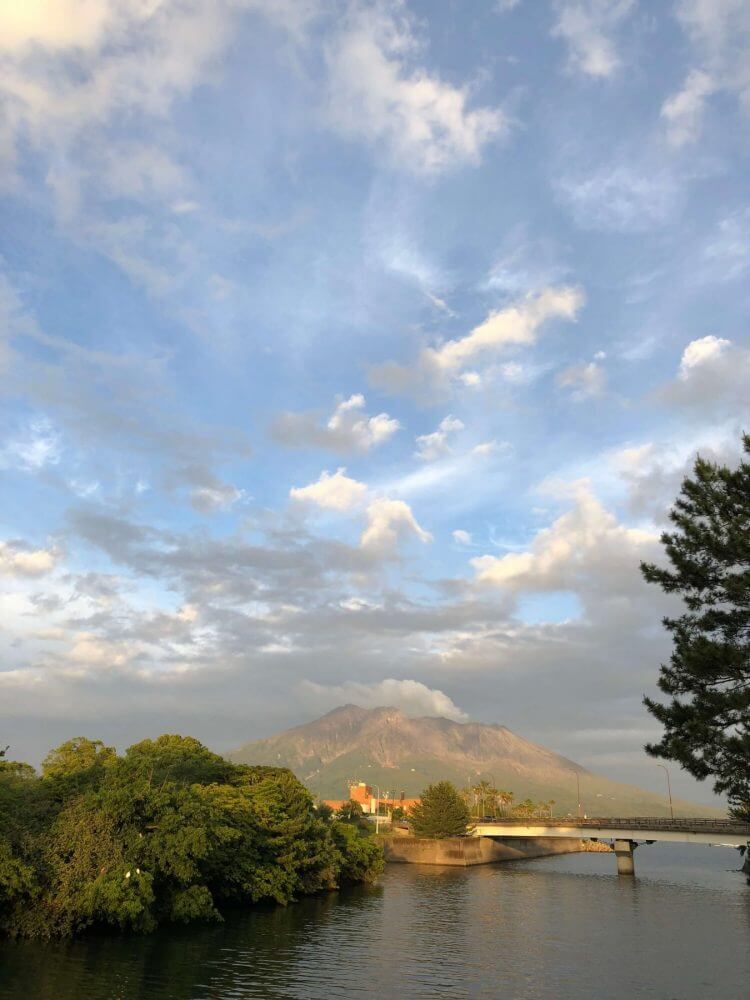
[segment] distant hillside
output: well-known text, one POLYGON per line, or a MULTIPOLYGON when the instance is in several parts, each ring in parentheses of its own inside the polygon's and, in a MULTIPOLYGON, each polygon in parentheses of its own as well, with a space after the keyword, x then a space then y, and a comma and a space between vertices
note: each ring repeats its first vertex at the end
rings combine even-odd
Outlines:
MULTIPOLYGON (((498 788, 513 791, 517 802, 525 798, 555 800, 558 815, 576 811, 576 774, 580 782, 583 810, 589 815, 667 815, 668 809, 664 797, 596 775, 572 761, 514 734, 504 726, 475 723, 460 724, 444 718, 409 718, 396 708, 385 707, 368 710, 350 704, 336 709, 317 720, 266 739, 250 742, 226 755, 239 763, 271 764, 290 768, 315 794, 325 798, 346 798, 349 780, 361 780, 397 795, 403 791, 407 797, 417 796, 427 784, 446 778, 460 787, 483 778, 493 781, 498 788)), ((713 816, 721 814, 712 808, 675 799, 676 815, 713 816)))

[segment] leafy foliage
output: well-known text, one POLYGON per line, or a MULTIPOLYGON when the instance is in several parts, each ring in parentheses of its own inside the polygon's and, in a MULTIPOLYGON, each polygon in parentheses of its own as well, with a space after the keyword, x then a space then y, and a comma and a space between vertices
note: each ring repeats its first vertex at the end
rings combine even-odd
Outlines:
MULTIPOLYGON (((674 639, 670 662, 661 666, 659 688, 672 699, 665 704, 646 697, 647 709, 664 725, 662 740, 645 748, 653 755, 675 760, 698 779, 713 778, 716 792, 726 793, 738 816, 750 813, 750 461, 743 461, 735 470, 699 459, 695 462, 693 478, 686 478, 669 517, 677 530, 664 533, 661 539, 671 566, 668 570, 649 563, 641 566, 645 580, 659 584, 666 593, 681 595, 686 609, 678 618, 666 618, 663 623, 674 639)), ((743 436, 745 454, 750 457, 750 435, 743 436)))
POLYGON ((384 869, 383 853, 379 846, 359 823, 354 824, 344 822, 335 824, 333 829, 334 840, 344 860, 340 876, 342 883, 374 882, 384 869))
POLYGON ((420 802, 413 807, 410 813, 410 823, 413 833, 417 836, 431 838, 456 837, 465 834, 470 817, 469 808, 453 784, 445 780, 429 786, 423 791, 420 802))
POLYGON ((0 931, 13 935, 37 936, 72 935, 95 926, 141 932, 151 930, 164 921, 221 920, 221 907, 271 900, 284 905, 305 894, 331 889, 343 883, 374 880, 382 869, 382 850, 365 832, 316 811, 310 794, 287 769, 251 766, 231 764, 191 738, 166 735, 131 746, 121 758, 105 744, 80 737, 66 742, 46 757, 41 778, 27 765, 0 758, 0 931))
POLYGON ((364 815, 362 807, 359 803, 351 799, 342 803, 337 812, 337 816, 341 819, 345 821, 351 822, 356 820, 364 815))

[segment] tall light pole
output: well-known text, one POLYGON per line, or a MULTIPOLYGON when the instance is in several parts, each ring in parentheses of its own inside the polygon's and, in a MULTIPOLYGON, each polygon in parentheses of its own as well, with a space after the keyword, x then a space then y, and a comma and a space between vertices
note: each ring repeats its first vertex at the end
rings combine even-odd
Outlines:
POLYGON ((376 805, 375 823, 376 829, 376 835, 379 831, 379 812, 380 790, 379 785, 372 785, 377 790, 376 805))
POLYGON ((657 763, 657 765, 665 770, 668 791, 669 803, 671 819, 674 820, 674 813, 672 800, 671 785, 670 776, 668 768, 664 764, 657 763))
POLYGON ((580 777, 578 771, 576 770, 577 796, 577 816, 580 821, 581 815, 581 807, 580 784, 580 777))

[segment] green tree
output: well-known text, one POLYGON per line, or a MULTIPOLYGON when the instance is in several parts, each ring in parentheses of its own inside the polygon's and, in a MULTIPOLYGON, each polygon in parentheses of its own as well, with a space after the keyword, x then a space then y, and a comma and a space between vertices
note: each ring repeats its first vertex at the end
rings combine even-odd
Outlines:
POLYGON ((413 833, 418 836, 432 838, 454 837, 464 835, 470 818, 469 808, 453 784, 446 780, 427 787, 423 792, 419 803, 412 808, 410 814, 410 823, 413 833))
POLYGON ((333 835, 334 841, 342 856, 340 879, 341 884, 374 882, 384 869, 384 861, 382 849, 366 831, 351 823, 337 822, 333 824, 333 835))
POLYGON ((195 738, 172 734, 165 734, 154 740, 146 739, 128 748, 124 756, 133 771, 148 776, 155 784, 166 780, 205 784, 227 782, 238 773, 235 765, 211 751, 195 738))
MULTIPOLYGON (((750 815, 750 460, 742 461, 735 470, 697 458, 692 478, 686 478, 669 517, 676 529, 661 535, 670 568, 643 563, 641 569, 645 579, 682 598, 685 607, 681 615, 663 619, 674 643, 669 664, 662 664, 658 683, 662 692, 672 698, 666 703, 646 697, 646 708, 665 726, 661 740, 645 748, 650 754, 676 761, 698 779, 713 778, 715 791, 726 794, 736 815, 750 815)), ((750 459, 750 435, 743 435, 744 452, 750 459)))
POLYGON ((105 768, 117 759, 116 749, 107 746, 100 740, 92 740, 85 737, 76 737, 65 742, 47 755, 42 763, 42 776, 50 785, 54 794, 63 799, 98 786, 103 778, 105 768))
POLYGON ((512 808, 514 797, 514 793, 506 790, 498 790, 497 799, 500 809, 501 815, 507 815, 508 811, 512 808))
POLYGON ((363 811, 360 804, 353 800, 349 800, 342 803, 336 814, 337 818, 344 821, 351 822, 357 821, 363 817, 363 811))
POLYGON ((537 808, 534 802, 529 797, 524 800, 516 804, 512 811, 512 816, 518 818, 532 818, 537 808))
POLYGON ((121 758, 97 741, 79 739, 68 741, 46 758, 43 778, 26 765, 0 758, 0 930, 8 934, 43 937, 76 934, 96 926, 132 931, 147 931, 166 921, 218 920, 225 903, 246 904, 269 899, 285 905, 302 895, 331 889, 346 881, 373 881, 382 869, 383 857, 380 846, 357 826, 318 816, 312 797, 291 772, 277 767, 236 765, 224 760, 190 737, 167 735, 134 745, 121 758))
POLYGON ((335 811, 329 804, 324 801, 320 801, 316 806, 316 813, 318 817, 326 821, 332 820, 335 811))

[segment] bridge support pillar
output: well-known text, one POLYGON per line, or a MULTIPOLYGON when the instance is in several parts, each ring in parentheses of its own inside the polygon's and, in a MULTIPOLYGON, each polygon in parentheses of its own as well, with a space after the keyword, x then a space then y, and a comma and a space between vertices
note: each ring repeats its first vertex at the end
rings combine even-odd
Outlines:
POLYGON ((634 851, 637 845, 633 840, 614 840, 614 850, 617 862, 617 870, 619 875, 634 876, 635 872, 634 863, 634 851))

